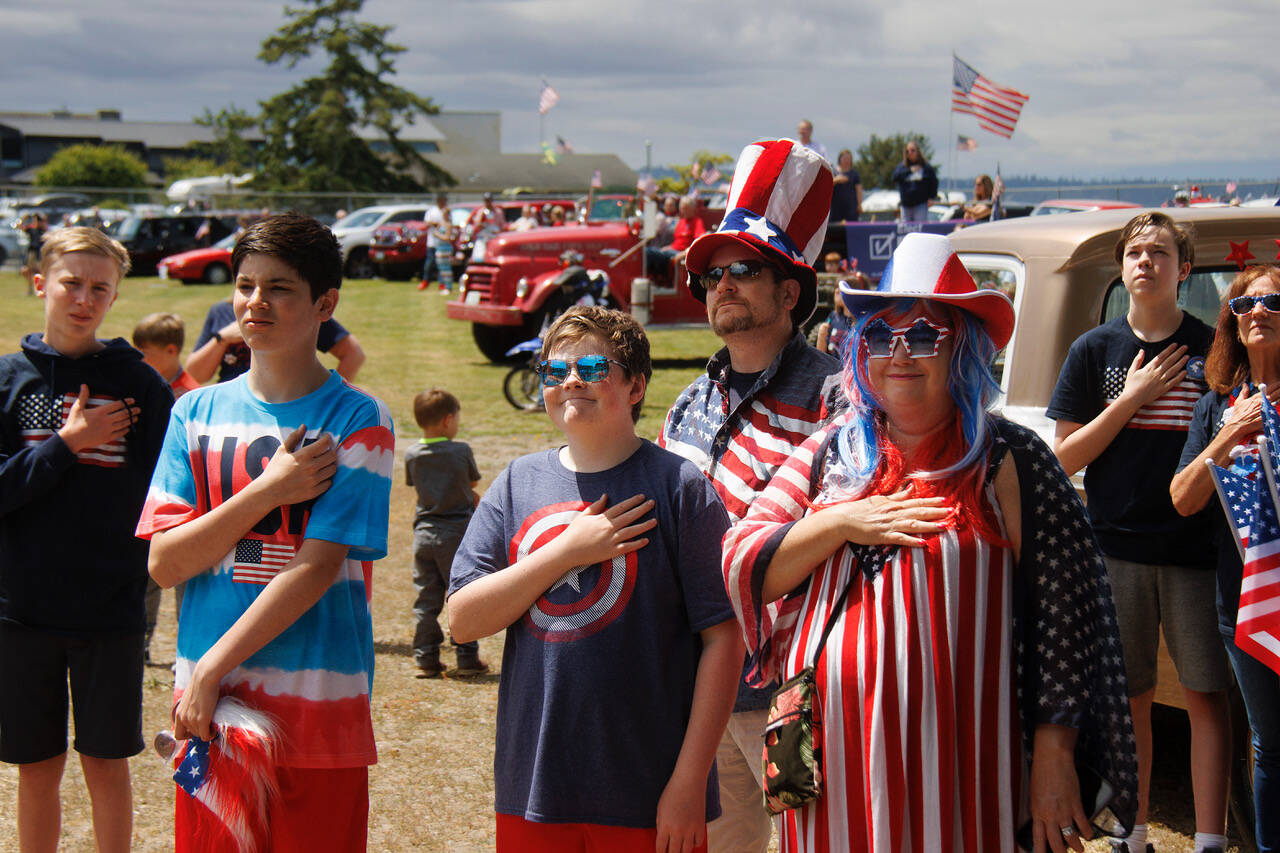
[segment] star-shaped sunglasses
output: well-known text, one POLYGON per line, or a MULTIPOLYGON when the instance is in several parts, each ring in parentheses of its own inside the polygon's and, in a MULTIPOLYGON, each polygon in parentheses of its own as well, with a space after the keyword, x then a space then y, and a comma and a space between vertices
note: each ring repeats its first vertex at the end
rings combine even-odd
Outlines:
POLYGON ((617 365, 625 370, 626 366, 620 362, 602 355, 585 355, 572 362, 561 359, 544 360, 537 366, 537 372, 544 387, 555 387, 567 380, 571 372, 575 373, 583 383, 593 383, 607 379, 611 363, 617 365))
POLYGON ((952 330, 936 324, 923 317, 919 317, 909 326, 901 328, 893 328, 885 320, 878 318, 868 323, 863 330, 862 339, 866 345, 869 358, 886 358, 891 356, 898 341, 902 341, 908 356, 913 359, 937 356, 942 339, 950 335, 952 330))
POLYGON ((781 278, 781 272, 776 266, 759 260, 740 260, 726 266, 710 268, 705 273, 695 273, 694 277, 704 290, 715 290, 726 271, 730 277, 738 281, 750 281, 756 279, 764 269, 772 270, 777 278, 781 278))

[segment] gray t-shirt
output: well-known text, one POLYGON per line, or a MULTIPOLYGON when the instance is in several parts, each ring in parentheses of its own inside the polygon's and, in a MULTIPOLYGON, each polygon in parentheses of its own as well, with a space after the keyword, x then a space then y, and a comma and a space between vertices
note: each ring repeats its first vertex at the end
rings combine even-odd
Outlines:
POLYGON ((415 518, 415 529, 424 527, 454 529, 460 533, 465 527, 474 509, 472 484, 481 479, 470 446, 463 442, 446 439, 438 441, 422 441, 408 448, 405 453, 406 484, 415 487, 418 497, 415 518))

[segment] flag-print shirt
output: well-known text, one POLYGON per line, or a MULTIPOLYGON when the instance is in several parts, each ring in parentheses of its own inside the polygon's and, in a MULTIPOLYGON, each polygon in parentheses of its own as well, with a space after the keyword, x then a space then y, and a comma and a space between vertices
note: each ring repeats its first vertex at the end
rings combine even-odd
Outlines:
POLYGON ((328 434, 338 449, 338 469, 327 492, 310 502, 277 508, 244 534, 235 547, 208 570, 187 580, 179 623, 174 693, 180 697, 199 658, 230 628, 308 538, 350 545, 350 551, 333 583, 317 603, 277 637, 223 678, 222 690, 276 716, 286 737, 281 764, 315 768, 364 766, 376 762, 369 703, 374 661, 370 611, 372 561, 385 556, 394 441, 392 421, 385 404, 332 374, 320 389, 288 403, 268 404, 251 394, 245 377, 188 393, 177 402, 137 532, 142 538, 178 526, 220 505, 260 475, 284 438, 302 424, 307 424, 306 443, 328 434))
POLYGON ((1170 338, 1152 343, 1140 340, 1122 316, 1083 334, 1070 348, 1047 411, 1048 418, 1089 424, 1124 391, 1127 372, 1140 350, 1147 365, 1170 345, 1186 345, 1189 357, 1185 379, 1156 400, 1141 407, 1097 459, 1087 464, 1084 479, 1089 517, 1105 555, 1148 564, 1167 564, 1212 568, 1216 559, 1210 533, 1210 517, 1203 512, 1189 519, 1181 517, 1173 507, 1168 489, 1187 437, 1195 404, 1207 389, 1204 379, 1204 360, 1214 332, 1202 322, 1185 312, 1182 324, 1170 338))
MULTIPOLYGON (((710 358, 707 370, 681 393, 666 416, 658 444, 692 461, 710 479, 721 498, 733 523, 744 516, 751 502, 796 449, 832 413, 846 404, 839 382, 841 366, 836 358, 818 351, 797 332, 734 408, 730 406, 730 361, 727 347, 710 358)), ((741 682, 734 712, 768 708, 772 688, 752 688, 741 682)))
POLYGON ((147 546, 132 533, 161 447, 173 399, 166 383, 123 338, 104 342, 102 350, 77 358, 67 358, 45 343, 40 333, 24 337, 22 352, 0 356, 0 620, 67 635, 89 632, 144 630, 147 546), (57 434, 78 396, 81 384, 89 385, 91 407, 131 398, 139 410, 139 417, 123 437, 74 455, 57 434))
MULTIPOLYGON (((701 648, 699 631, 734 619, 719 569, 720 543, 729 522, 711 487, 691 464, 647 441, 625 461, 607 471, 580 473, 565 468, 555 449, 515 459, 495 480, 479 502, 451 567, 449 593, 510 566, 555 538, 581 511, 605 494, 613 503, 640 493, 654 498, 657 526, 645 534, 648 545, 607 562, 573 568, 541 595, 521 618, 507 627, 499 691, 494 775, 497 812, 543 823, 583 823, 653 828, 659 799, 675 767, 689 721, 701 648)), ((704 815, 708 821, 719 815, 717 776, 713 770, 706 783, 704 815)))

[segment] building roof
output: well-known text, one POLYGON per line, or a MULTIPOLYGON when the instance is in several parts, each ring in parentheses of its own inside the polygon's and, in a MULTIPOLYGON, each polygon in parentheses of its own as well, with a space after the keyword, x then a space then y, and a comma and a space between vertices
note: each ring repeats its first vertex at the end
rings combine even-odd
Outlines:
POLYGON ((632 189, 636 186, 637 173, 614 154, 570 154, 558 156, 555 165, 546 164, 543 154, 462 154, 428 153, 423 158, 454 176, 457 190, 465 192, 498 192, 511 188, 525 188, 537 192, 586 192, 590 185, 594 172, 600 170, 603 187, 632 189))

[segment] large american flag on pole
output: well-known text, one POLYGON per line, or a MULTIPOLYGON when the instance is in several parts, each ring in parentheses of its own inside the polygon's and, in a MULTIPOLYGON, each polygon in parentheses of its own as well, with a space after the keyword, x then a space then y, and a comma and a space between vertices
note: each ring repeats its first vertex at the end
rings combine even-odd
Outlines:
POLYGON ((953 72, 952 111, 975 116, 983 129, 1009 139, 1014 132, 1022 108, 1029 97, 1014 89, 998 85, 953 54, 953 72))
POLYGON ((538 109, 539 113, 545 115, 551 108, 555 106, 559 99, 558 94, 545 80, 540 95, 538 109))

